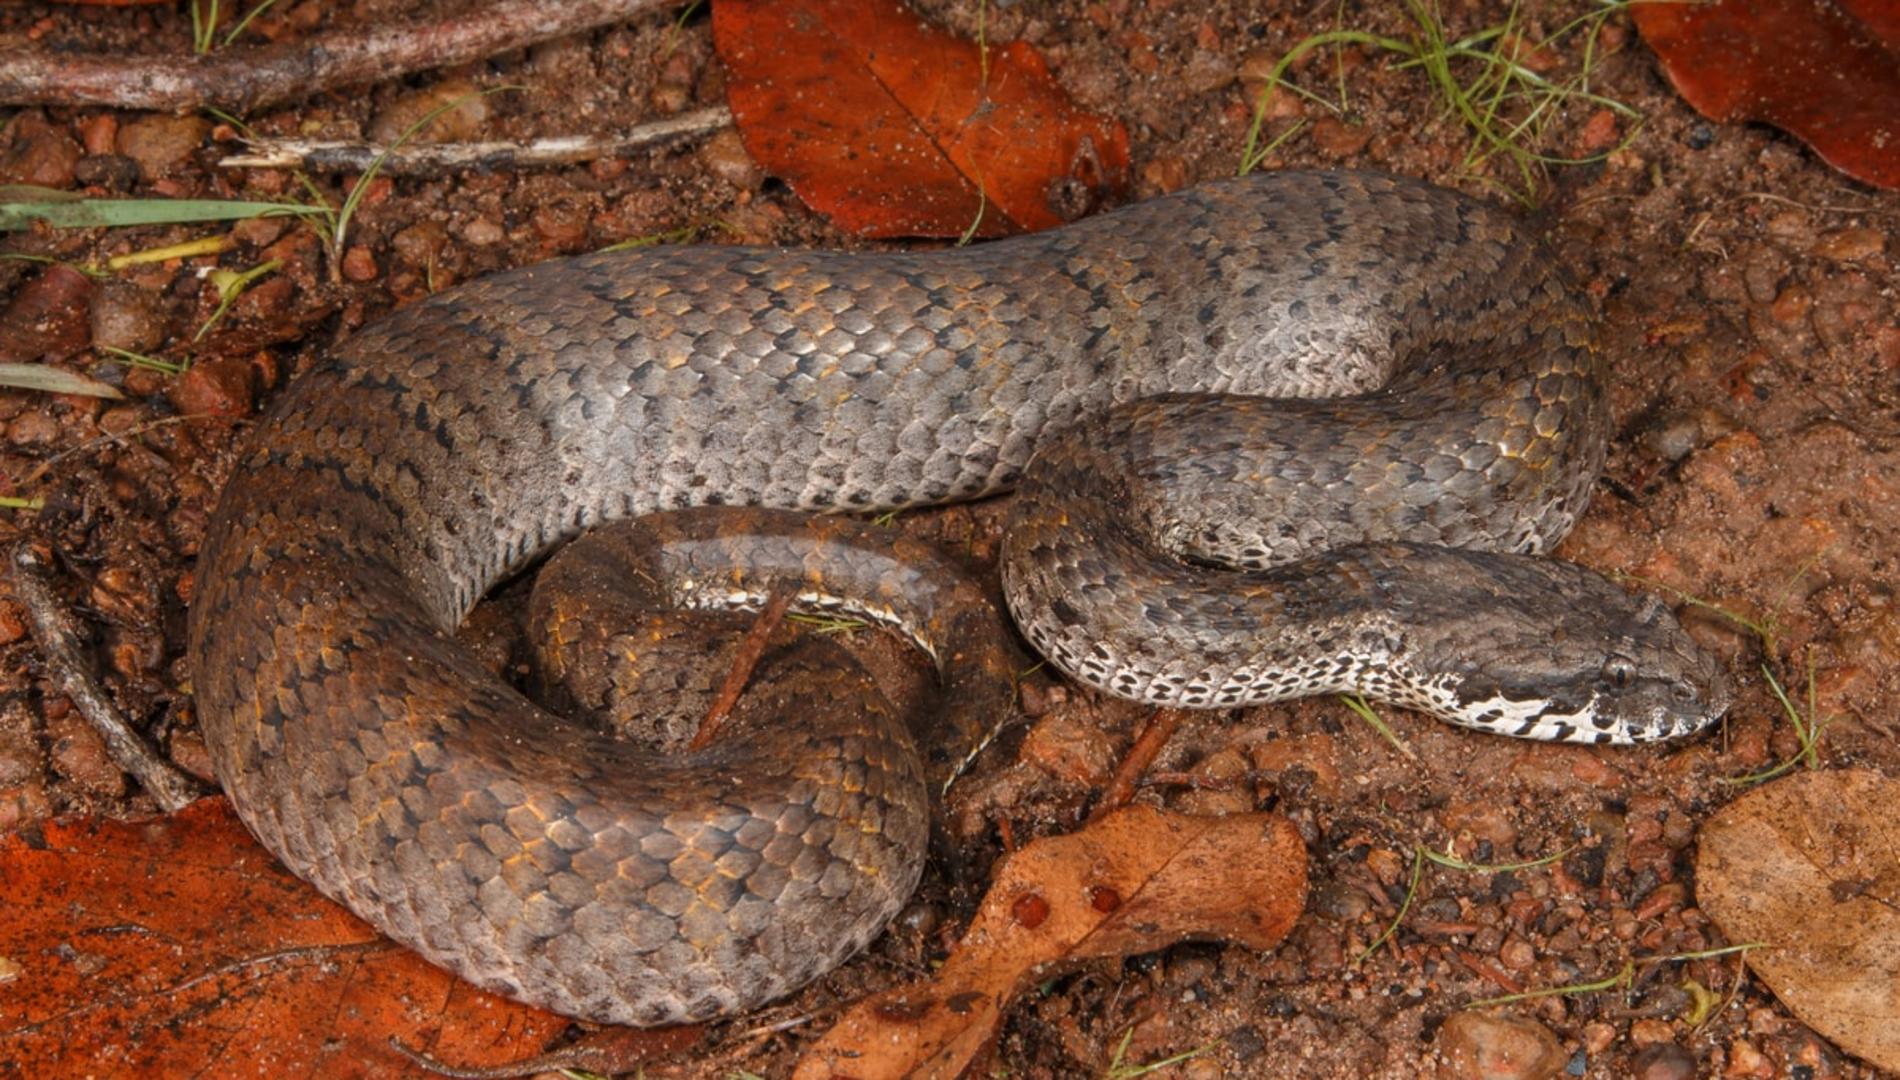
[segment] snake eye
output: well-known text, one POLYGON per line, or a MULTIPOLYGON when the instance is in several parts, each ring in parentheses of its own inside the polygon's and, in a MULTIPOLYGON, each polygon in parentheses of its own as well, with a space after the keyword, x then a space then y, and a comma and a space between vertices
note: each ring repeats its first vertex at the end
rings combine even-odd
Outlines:
POLYGON ((1623 657, 1612 656, 1603 664, 1602 676, 1617 690, 1626 690, 1635 679, 1635 668, 1631 661, 1623 657))

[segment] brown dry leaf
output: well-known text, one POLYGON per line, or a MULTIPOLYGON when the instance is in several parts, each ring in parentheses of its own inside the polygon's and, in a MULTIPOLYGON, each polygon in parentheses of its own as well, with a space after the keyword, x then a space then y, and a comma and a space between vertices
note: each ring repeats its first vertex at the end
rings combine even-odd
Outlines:
POLYGON ((841 227, 865 236, 960 236, 974 224, 976 236, 1051 228, 1085 211, 1125 184, 1129 160, 1128 135, 1118 121, 1083 111, 1060 89, 1038 52, 1022 42, 980 45, 932 28, 898 0, 723 0, 712 7, 715 45, 728 70, 728 99, 747 150, 763 167, 786 181, 805 203, 841 227))
POLYGON ((1891 811, 1900 804, 1900 782, 1868 769, 1803 773, 1770 783, 1739 798, 1701 828, 1697 861, 1698 902, 1732 941, 1767 943, 1747 954, 1747 965, 1801 1021, 1849 1052, 1887 1070, 1900 1070, 1900 885, 1900 828, 1891 811))
POLYGON ((1011 999, 1026 985, 1085 960, 1153 951, 1186 939, 1225 939, 1257 949, 1273 948, 1287 935, 1305 905, 1307 856, 1293 824, 1278 815, 1188 816, 1135 805, 1110 815, 1079 832, 1035 841, 1007 858, 969 930, 935 978, 860 1001, 802 1058, 793 1076, 799 1080, 841 1077, 957 1077, 988 1047, 1011 999))
MULTIPOLYGON (((454 1066, 502 1065, 535 1055, 569 1026, 565 1019, 477 990, 386 939, 294 877, 248 836, 223 799, 212 797, 169 817, 140 821, 62 821, 0 840, 6 904, 0 907, 0 1060, 29 1076, 236 1076, 410 1077, 418 1070, 389 1045, 391 1037, 454 1066)), ((676 1031, 648 1033, 666 1049, 679 1045, 676 1031)))
POLYGON ((1718 121, 1761 120, 1786 129, 1808 143, 1825 160, 1850 176, 1885 188, 1900 188, 1900 5, 1891 0, 1719 0, 1713 3, 1670 2, 1637 3, 1632 10, 1636 25, 1682 96, 1703 115, 1718 121))

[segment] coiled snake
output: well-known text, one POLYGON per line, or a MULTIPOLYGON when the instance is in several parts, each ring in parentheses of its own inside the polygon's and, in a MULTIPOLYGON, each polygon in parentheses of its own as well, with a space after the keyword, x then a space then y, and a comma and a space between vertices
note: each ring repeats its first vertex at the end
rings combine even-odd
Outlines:
MULTIPOLYGON (((1359 173, 1285 173, 1210 184, 1041 234, 948 251, 870 254, 713 247, 591 255, 532 266, 447 291, 362 330, 274 402, 223 494, 204 548, 190 631, 200 717, 219 775, 250 829, 293 869, 395 937, 478 984, 593 1021, 654 1024, 744 1009, 792 989, 867 942, 915 883, 926 793, 907 732, 826 718, 828 698, 797 699, 775 738, 659 759, 532 705, 447 635, 487 588, 558 540, 604 519, 710 504, 863 512, 978 497, 1021 484, 1004 547, 1005 590, 1024 634, 1065 672, 1121 695, 1198 705, 1241 704, 1347 687, 1482 728, 1551 739, 1631 741, 1694 731, 1726 707, 1723 677, 1660 606, 1574 566, 1529 557, 1560 538, 1580 511, 1604 455, 1608 417, 1590 316, 1535 244, 1499 212, 1427 185, 1359 173)), ((654 535, 677 591, 740 599, 763 588, 742 567, 753 550, 785 544, 779 527, 688 519, 654 535)), ((900 571, 869 555, 804 555, 782 571, 812 593, 854 560, 897 618, 935 571, 900 571)))

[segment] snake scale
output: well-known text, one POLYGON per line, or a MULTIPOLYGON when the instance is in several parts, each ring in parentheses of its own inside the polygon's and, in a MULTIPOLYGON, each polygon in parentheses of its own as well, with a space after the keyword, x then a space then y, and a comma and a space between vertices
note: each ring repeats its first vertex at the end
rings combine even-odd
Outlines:
MULTIPOLYGON (((732 1013, 790 991, 868 942, 916 882, 932 771, 903 725, 837 715, 829 691, 787 695, 785 717, 760 739, 660 758, 532 704, 454 643, 449 634, 483 592, 561 539, 606 520, 717 504, 819 511, 874 511, 968 499, 1020 486, 1003 549, 1005 592, 1024 635, 1067 673, 1122 696, 1195 705, 1238 705, 1346 687, 1486 729, 1544 738, 1620 743, 1695 731, 1726 707, 1726 683, 1661 606, 1577 567, 1531 556, 1560 539, 1582 508, 1604 454, 1609 420, 1591 316, 1536 242, 1499 211, 1428 185, 1365 173, 1263 175, 1193 188, 1048 232, 946 251, 861 253, 706 247, 596 254, 535 265, 448 290, 359 331, 278 397, 252 436, 207 531, 189 628, 200 718, 219 775, 248 827, 293 870, 397 939, 480 985, 596 1022, 655 1024, 732 1013)), ((778 579, 814 596, 855 575, 883 614, 931 619, 934 569, 906 570, 839 533, 797 550, 776 518, 687 516, 652 533, 652 570, 688 603, 744 602, 778 579), (749 558, 776 547, 785 578, 746 577, 749 558)), ((917 630, 949 679, 994 693, 1000 661, 974 644, 981 618, 958 631, 917 630)), ((951 756, 981 736, 966 721, 951 756)))

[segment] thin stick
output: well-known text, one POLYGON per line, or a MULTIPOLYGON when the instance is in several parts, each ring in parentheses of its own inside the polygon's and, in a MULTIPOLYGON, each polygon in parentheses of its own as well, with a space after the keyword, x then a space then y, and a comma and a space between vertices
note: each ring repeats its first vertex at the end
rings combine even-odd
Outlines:
POLYGON ((711 744, 720 728, 746 686, 774 631, 782 621, 795 594, 795 589, 782 586, 774 589, 741 643, 726 675, 698 730, 688 745, 688 750, 699 750, 711 744))
POLYGON ((1183 718, 1182 711, 1159 707, 1122 761, 1101 800, 1090 814, 1090 823, 1129 803, 1140 780, 1178 728, 1183 718))
POLYGON ((354 27, 280 44, 222 50, 203 56, 147 55, 78 55, 30 49, 0 49, 0 104, 89 105, 168 111, 214 106, 239 113, 302 98, 344 85, 385 81, 418 71, 455 65, 626 20, 652 9, 668 6, 674 0, 569 0, 551 5, 542 0, 495 0, 477 12, 354 27))
POLYGON ((168 813, 179 809, 206 792, 200 784, 152 751, 116 708, 82 652, 72 618, 55 595, 50 584, 50 568, 29 543, 21 543, 11 555, 13 594, 26 610, 47 665, 62 689, 102 738, 114 763, 134 777, 168 813))
POLYGON ((362 172, 381 156, 384 175, 431 176, 475 169, 506 171, 520 168, 566 165, 620 155, 655 144, 702 135, 731 125, 731 111, 722 104, 643 124, 607 137, 581 135, 548 137, 525 142, 408 143, 393 148, 372 144, 263 137, 248 140, 249 151, 220 159, 221 167, 299 168, 314 172, 362 172))

